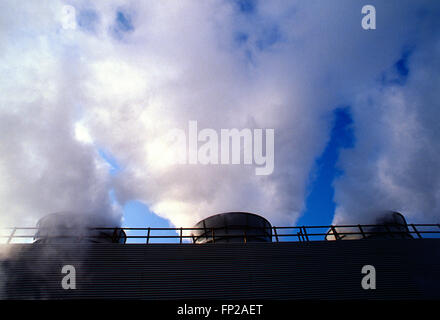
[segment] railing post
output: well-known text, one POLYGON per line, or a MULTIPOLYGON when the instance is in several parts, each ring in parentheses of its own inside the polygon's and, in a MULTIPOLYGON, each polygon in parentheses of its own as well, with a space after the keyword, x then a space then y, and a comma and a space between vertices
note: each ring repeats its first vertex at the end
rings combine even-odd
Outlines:
POLYGON ((276 242, 279 242, 279 240, 277 232, 277 228, 274 226, 273 228, 276 240, 276 242))
POLYGON ((302 229, 303 229, 305 238, 307 241, 308 243, 309 240, 305 226, 303 226, 302 229))
POLYGON ((340 237, 335 228, 332 224, 331 226, 331 230, 332 230, 336 240, 340 240, 340 237))
POLYGON ((149 226, 148 229, 146 243, 149 244, 150 235, 150 231, 151 229, 149 226))
POLYGON ((180 244, 182 244, 182 242, 183 230, 181 226, 180 231, 180 244))
POLYGON ((388 225, 385 224, 385 228, 389 235, 393 238, 394 238, 393 232, 391 230, 388 225))
POLYGON ((305 239, 302 227, 297 227, 299 228, 299 232, 297 232, 298 237, 300 238, 300 242, 305 242, 305 239))
POLYGON ((9 245, 10 242, 13 238, 17 228, 15 226, 9 237, 7 242, 9 245))
POLYGON ((215 243, 215 235, 214 228, 211 228, 212 242, 215 243))
POLYGON ((361 225, 358 225, 358 227, 364 239, 366 238, 366 236, 361 225))
MULTIPOLYGON (((114 243, 118 237, 118 228, 115 228, 113 232, 112 241, 114 243)), ((102 238, 101 234, 99 237, 102 238)))
POLYGON ((419 238, 420 239, 422 239, 423 238, 419 232, 416 228, 414 224, 411 224, 411 226, 414 230, 419 238))

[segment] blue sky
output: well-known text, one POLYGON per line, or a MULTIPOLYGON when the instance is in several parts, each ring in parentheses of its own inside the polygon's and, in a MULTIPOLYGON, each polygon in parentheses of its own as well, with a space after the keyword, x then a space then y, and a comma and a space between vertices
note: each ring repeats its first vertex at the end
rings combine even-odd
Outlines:
MULTIPOLYGON (((139 201, 130 201, 123 206, 124 215, 124 221, 122 226, 124 227, 145 228, 143 227, 160 228, 168 228, 172 227, 168 220, 164 219, 153 213, 149 210, 148 206, 139 201)), ((178 235, 173 231, 161 230, 157 230, 150 234, 151 236, 178 235)), ((139 231, 135 230, 127 230, 127 235, 132 236, 145 236, 147 231, 141 230, 139 231)), ((162 238, 160 239, 151 239, 150 242, 153 243, 157 242, 164 243, 171 242, 175 242, 178 240, 162 238)), ((140 238, 132 238, 129 242, 136 243, 144 243, 146 239, 140 238)))
POLYGON ((297 225, 330 225, 333 219, 335 210, 333 180, 344 173, 337 167, 337 162, 339 157, 339 153, 342 148, 352 148, 354 145, 354 139, 353 122, 350 113, 349 107, 336 109, 333 114, 333 125, 329 141, 322 155, 315 161, 315 166, 310 175, 310 180, 308 188, 308 193, 305 203, 306 208, 297 222, 297 225))

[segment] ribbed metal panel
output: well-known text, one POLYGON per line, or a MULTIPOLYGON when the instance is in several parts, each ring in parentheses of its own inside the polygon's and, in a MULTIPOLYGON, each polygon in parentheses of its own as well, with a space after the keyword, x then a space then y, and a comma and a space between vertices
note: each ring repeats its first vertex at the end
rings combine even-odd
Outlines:
POLYGON ((3 284, 3 299, 63 298, 174 299, 360 299, 393 299, 440 298, 440 239, 396 240, 367 240, 291 243, 240 243, 196 245, 192 244, 126 244, 58 244, 2 245, 0 250, 10 248, 8 258, 2 257, 0 279, 3 284), (375 266, 377 274, 377 290, 363 290, 361 286, 361 268, 367 264, 375 266), (61 271, 62 265, 74 265, 76 269, 77 290, 63 290, 61 286, 63 275, 61 271))

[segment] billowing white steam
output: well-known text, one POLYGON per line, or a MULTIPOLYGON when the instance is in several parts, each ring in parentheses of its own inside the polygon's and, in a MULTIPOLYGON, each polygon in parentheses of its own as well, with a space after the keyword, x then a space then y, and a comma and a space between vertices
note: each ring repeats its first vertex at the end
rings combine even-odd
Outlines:
POLYGON ((341 163, 346 173, 336 184, 336 202, 341 205, 336 211, 335 222, 368 222, 371 213, 386 209, 401 211, 413 222, 424 223, 428 222, 433 223, 439 222, 440 210, 440 104, 439 96, 440 80, 438 73, 440 69, 440 47, 439 26, 435 27, 427 23, 426 27, 431 28, 432 33, 426 32, 425 36, 430 35, 416 49, 408 64, 409 72, 406 85, 379 86, 365 92, 354 105, 353 114, 356 125, 357 144, 355 149, 345 151, 342 156, 341 163))
POLYGON ((102 1, 98 2, 72 1, 43 3, 32 1, 3 1, 0 13, 0 202, 1 224, 32 223, 46 213, 66 210, 98 212, 120 219, 120 211, 108 198, 112 188, 119 204, 135 198, 144 202, 155 212, 177 225, 189 225, 210 214, 229 210, 252 211, 264 215, 275 224, 293 224, 303 208, 307 180, 315 159, 323 151, 329 136, 332 110, 342 105, 352 105, 358 146, 343 156, 342 165, 347 175, 337 183, 338 218, 346 219, 352 211, 361 212, 362 203, 392 209, 409 209, 415 214, 438 206, 439 188, 437 174, 427 174, 429 165, 438 172, 438 109, 435 103, 438 43, 418 35, 432 32, 435 14, 424 14, 419 8, 439 7, 431 1, 390 1, 377 5, 377 31, 366 31, 361 28, 362 1, 257 1, 252 12, 241 12, 235 1, 102 1), (253 167, 239 165, 219 166, 188 165, 176 166, 168 163, 172 155, 160 139, 172 128, 186 129, 189 120, 196 120, 201 128, 275 128, 275 170, 271 176, 255 176, 253 167), (407 84, 399 88, 378 88, 377 79, 399 59, 405 45, 414 45, 414 64, 407 84), (76 10, 77 29, 63 28, 63 5, 73 5, 76 10), (110 177, 106 163, 99 155, 99 149, 114 155, 122 170, 110 177), (408 126, 404 138, 395 137, 399 125, 408 126), (420 52, 432 52, 425 59, 420 52))

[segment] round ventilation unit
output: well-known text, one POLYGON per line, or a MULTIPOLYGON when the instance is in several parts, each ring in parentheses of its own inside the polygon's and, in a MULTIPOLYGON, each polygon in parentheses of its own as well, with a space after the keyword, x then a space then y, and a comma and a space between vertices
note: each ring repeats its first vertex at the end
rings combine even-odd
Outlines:
POLYGON ((229 212, 211 216, 197 223, 194 227, 199 229, 193 231, 192 235, 194 243, 204 244, 205 243, 219 243, 239 242, 243 243, 250 242, 272 242, 272 227, 268 220, 258 215, 245 212, 229 212))
POLYGON ((37 224, 38 230, 34 237, 34 243, 77 243, 81 242, 94 243, 125 243, 126 239, 126 235, 122 228, 108 227, 104 227, 100 221, 99 217, 95 215, 88 215, 79 213, 65 212, 58 213, 52 213, 40 219, 37 224))

